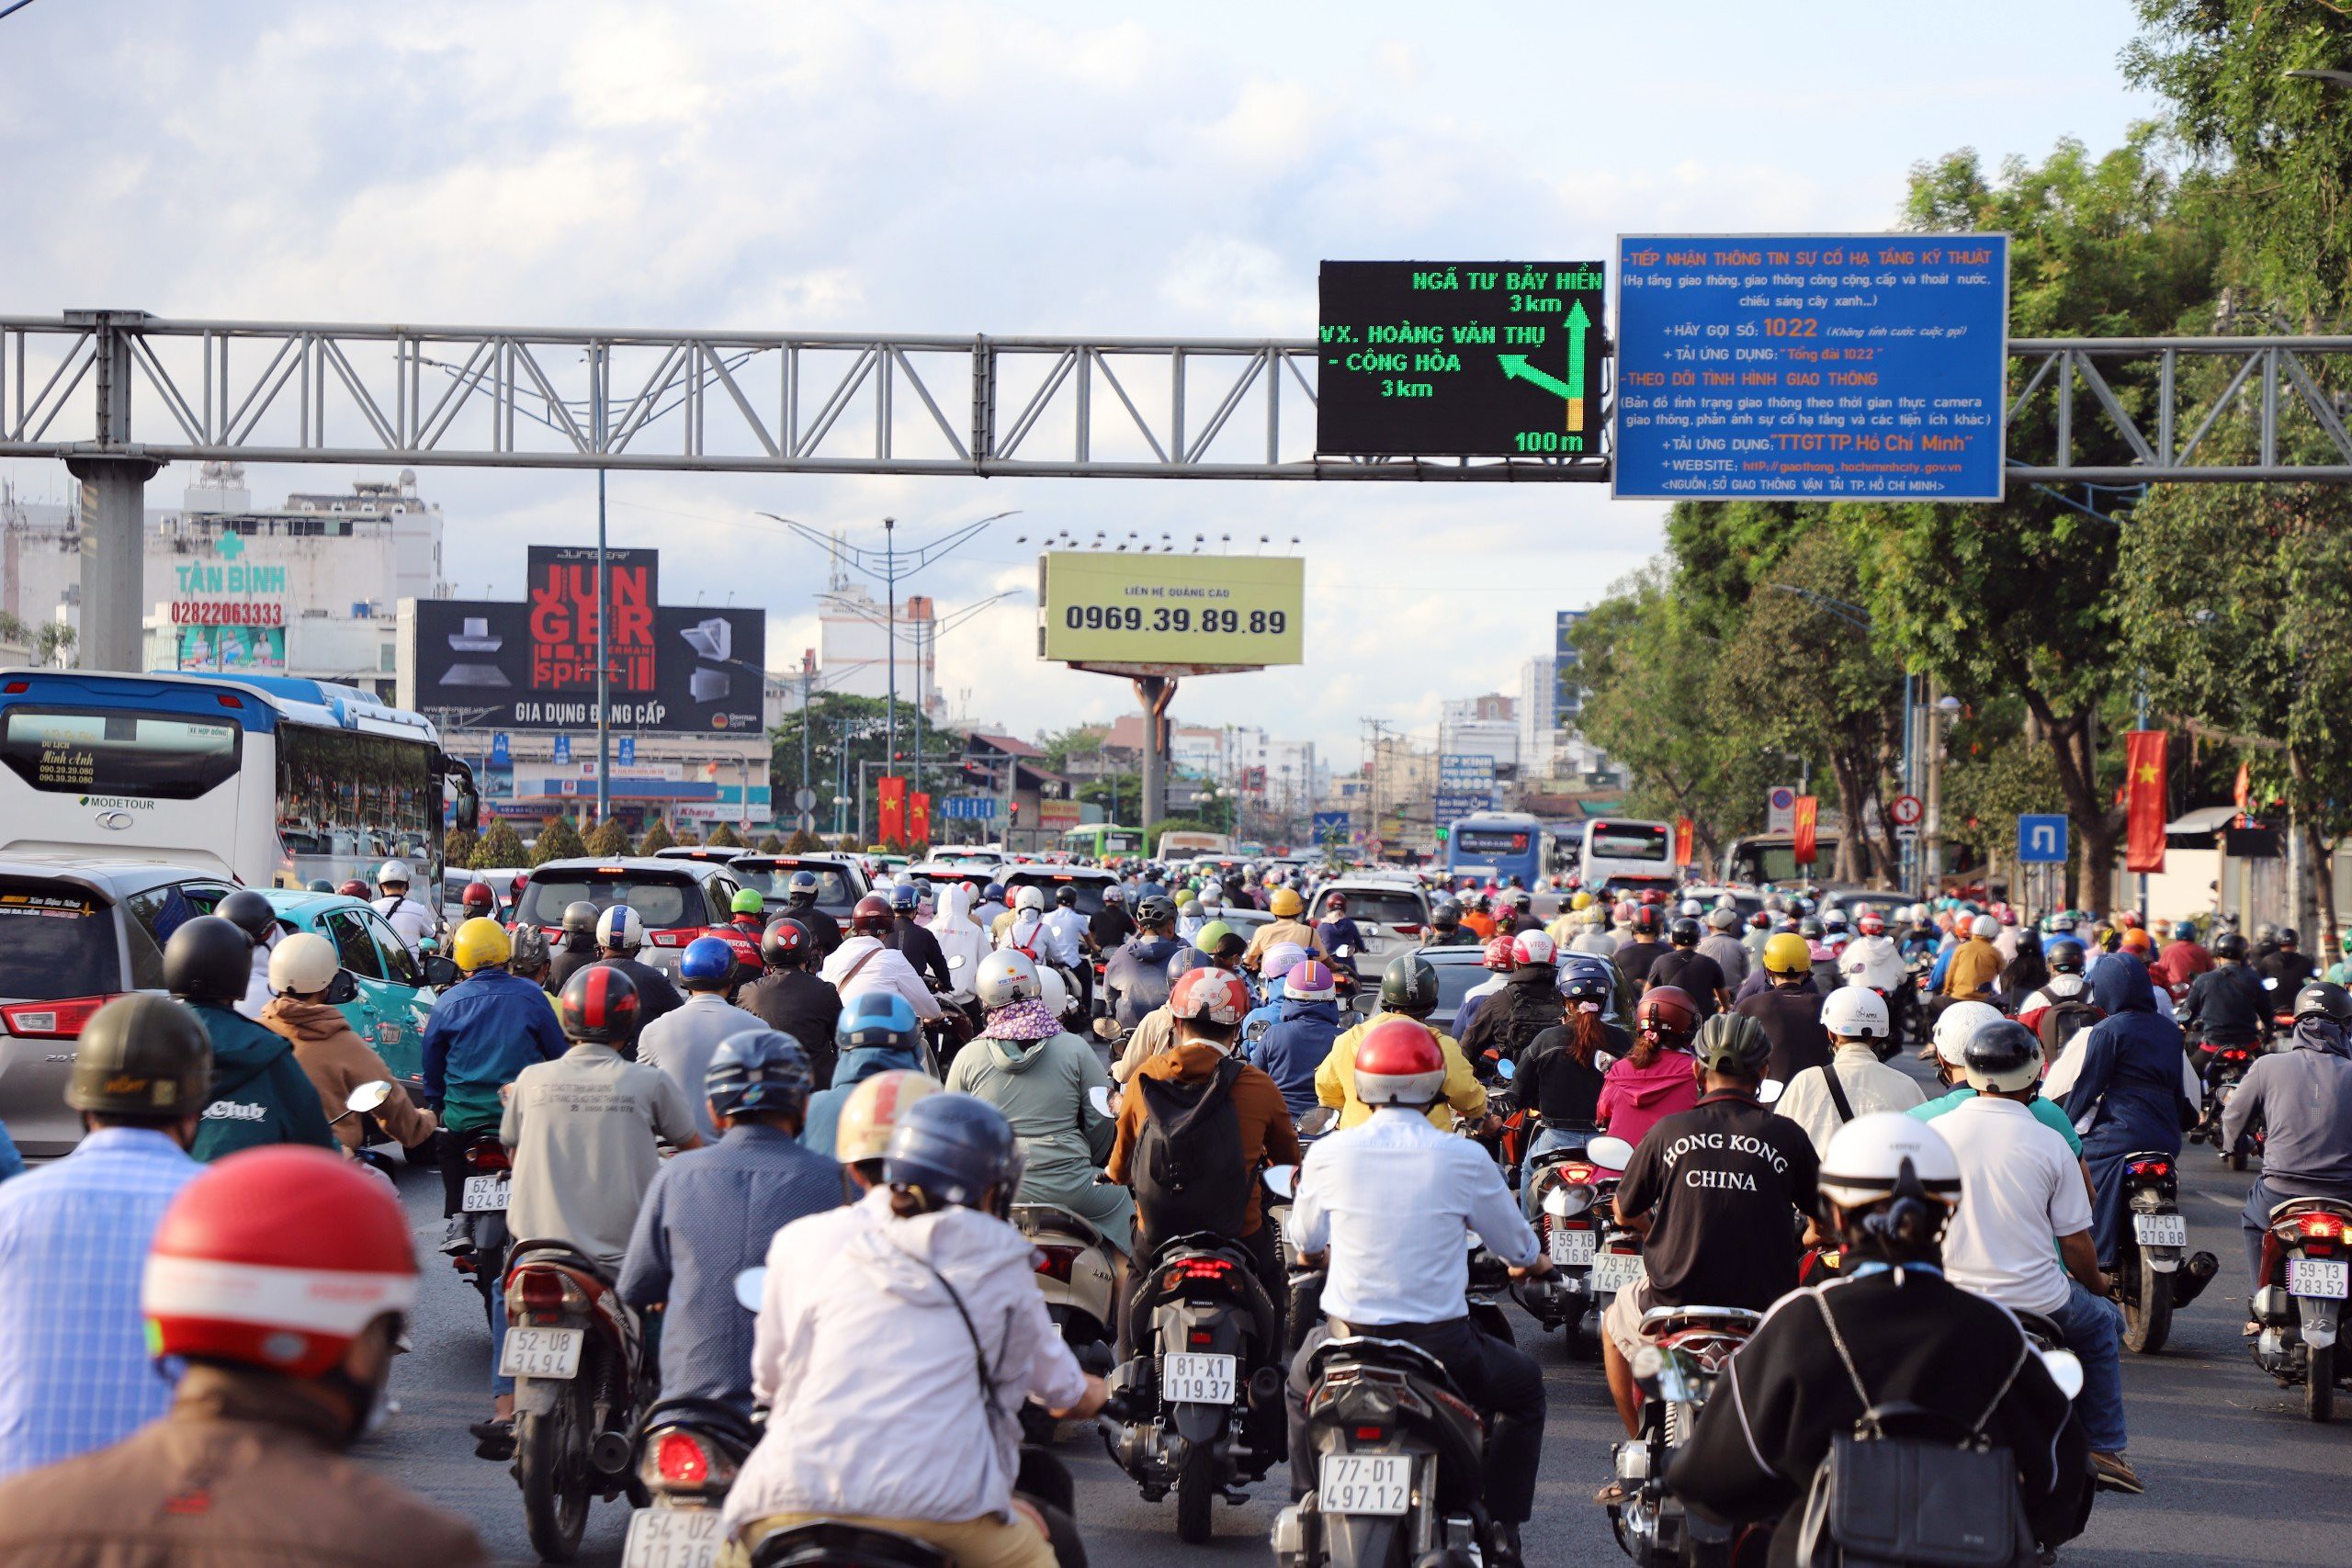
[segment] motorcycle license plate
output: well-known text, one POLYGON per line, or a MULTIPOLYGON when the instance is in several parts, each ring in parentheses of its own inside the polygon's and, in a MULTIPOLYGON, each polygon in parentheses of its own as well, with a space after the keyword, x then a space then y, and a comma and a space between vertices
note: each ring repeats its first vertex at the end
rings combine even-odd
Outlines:
POLYGON ((1411 1460, 1406 1456, 1325 1454, 1321 1459, 1318 1473, 1318 1506, 1323 1513, 1387 1516, 1404 1515, 1409 1504, 1411 1460))
POLYGON ((503 1376, 571 1380, 578 1372, 585 1330, 575 1328, 508 1327, 499 1363, 503 1376))
POLYGON ((2317 1259, 2290 1259, 2287 1266, 2288 1289, 2291 1296, 2320 1299, 2345 1300, 2352 1292, 2352 1265, 2346 1261, 2317 1259))
POLYGON ((1564 1266, 1590 1266, 1594 1260, 1597 1240, 1591 1230, 1561 1228, 1551 1231, 1548 1237, 1549 1254, 1553 1263, 1564 1266))
POLYGON ((1593 1258, 1593 1285, 1597 1294, 1614 1294, 1626 1285, 1644 1279, 1646 1271, 1639 1254, 1601 1252, 1593 1258))
POLYGON ((503 1212, 508 1208, 509 1179, 496 1176, 468 1177, 463 1184, 462 1206, 465 1213, 503 1212))
POLYGON ((1160 1393, 1166 1402, 1230 1405, 1235 1401, 1238 1358, 1228 1355, 1170 1353, 1164 1358, 1160 1393))
POLYGON ((711 1568, 725 1539, 720 1528, 721 1512, 718 1507, 697 1508, 653 1507, 634 1512, 623 1552, 622 1568, 711 1568))
POLYGON ((2186 1217, 2177 1214, 2134 1214, 2133 1219, 2135 1238, 2142 1246, 2180 1247, 2187 1245, 2186 1217))

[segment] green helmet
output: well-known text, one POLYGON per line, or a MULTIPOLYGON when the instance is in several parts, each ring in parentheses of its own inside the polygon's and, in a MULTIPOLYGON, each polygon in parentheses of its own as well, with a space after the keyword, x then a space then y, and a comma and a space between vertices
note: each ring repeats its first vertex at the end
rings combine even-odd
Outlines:
POLYGON ((1227 942, 1242 943, 1243 940, 1227 921, 1214 920, 1204 925, 1192 940, 1195 947, 1214 957, 1220 956, 1220 950, 1227 942))
POLYGON ((1742 1077, 1760 1079, 1770 1058, 1771 1043, 1757 1021, 1741 1013, 1718 1013, 1707 1019, 1701 1026, 1693 1048, 1698 1059, 1711 1071, 1742 1077))
POLYGON ((1385 1010, 1401 1013, 1416 1019, 1423 1019, 1435 1010, 1441 998, 1435 967, 1416 954, 1405 953, 1391 960, 1383 972, 1380 992, 1380 1002, 1385 1010))
POLYGON ((74 1064, 64 1097, 68 1107, 102 1115, 124 1115, 168 1120, 198 1114, 209 1097, 212 1065, 209 1034, 198 1016, 178 1000, 151 993, 132 992, 119 996, 95 1012, 76 1041, 74 1064))
POLYGON ((764 900, 761 893, 749 889, 741 889, 734 895, 730 906, 732 913, 760 915, 764 913, 764 900))

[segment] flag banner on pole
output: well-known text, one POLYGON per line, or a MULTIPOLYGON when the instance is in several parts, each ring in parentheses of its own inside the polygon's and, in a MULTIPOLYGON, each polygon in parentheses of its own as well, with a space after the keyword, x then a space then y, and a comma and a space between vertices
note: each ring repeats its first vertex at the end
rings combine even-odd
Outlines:
POLYGON ((878 840, 895 846, 904 839, 904 816, 906 801, 906 780, 903 776, 885 775, 877 778, 878 840))
POLYGON ((2126 867, 2132 873, 2162 873, 2165 863, 2166 812, 2166 732, 2159 730, 2133 730, 2127 734, 2126 806, 2127 809, 2126 867))
POLYGON ((1693 863, 1693 846, 1694 824, 1689 817, 1679 817, 1675 822, 1674 845, 1676 865, 1686 869, 1693 863))
POLYGON ((909 797, 907 840, 910 845, 927 845, 931 840, 931 829, 930 820, 932 798, 927 792, 910 792, 909 797))
POLYGON ((1818 798, 1804 794, 1795 799, 1792 815, 1792 860, 1797 865, 1812 865, 1817 861, 1817 833, 1818 798))

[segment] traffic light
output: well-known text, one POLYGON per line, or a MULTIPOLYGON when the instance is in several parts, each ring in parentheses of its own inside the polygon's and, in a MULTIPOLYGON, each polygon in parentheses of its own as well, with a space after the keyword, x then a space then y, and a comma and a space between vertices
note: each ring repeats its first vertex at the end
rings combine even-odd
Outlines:
POLYGON ((1009 818, 1010 826, 1016 828, 1020 826, 1021 809, 1021 804, 1016 800, 1009 803, 1009 818))
POLYGON ((1440 825, 1435 829, 1435 841, 1440 844, 1444 844, 1449 841, 1450 827, 1440 825))

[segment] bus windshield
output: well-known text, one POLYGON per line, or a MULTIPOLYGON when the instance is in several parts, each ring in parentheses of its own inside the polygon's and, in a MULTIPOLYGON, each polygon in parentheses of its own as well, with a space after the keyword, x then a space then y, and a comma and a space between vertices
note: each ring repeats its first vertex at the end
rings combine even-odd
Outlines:
POLYGON ((376 867, 387 858, 403 859, 421 866, 435 858, 431 846, 442 803, 429 748, 415 741, 290 723, 279 725, 277 794, 277 829, 298 881, 372 879, 376 867))
POLYGON ((1589 852, 1600 859, 1666 862, 1670 854, 1670 829, 1660 826, 1631 823, 1595 823, 1589 831, 1589 852))
POLYGON ((243 731, 235 725, 170 714, 94 708, 16 706, 0 713, 0 760, 28 786, 48 793, 89 794, 168 800, 194 800, 238 776, 243 731))

